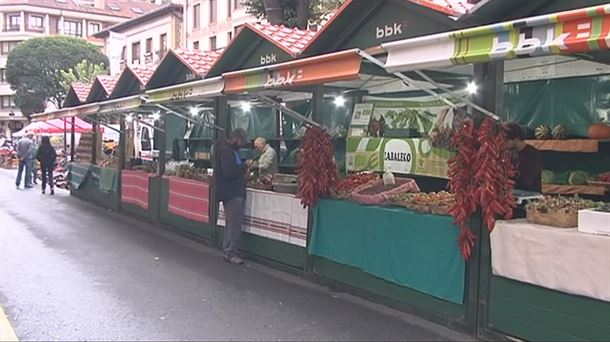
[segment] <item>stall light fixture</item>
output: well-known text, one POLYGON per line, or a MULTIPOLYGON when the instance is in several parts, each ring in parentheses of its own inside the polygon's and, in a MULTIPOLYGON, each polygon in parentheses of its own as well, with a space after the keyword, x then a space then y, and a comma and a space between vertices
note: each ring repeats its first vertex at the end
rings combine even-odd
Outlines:
POLYGON ((478 88, 475 82, 473 81, 472 81, 468 83, 466 90, 467 90, 469 94, 476 94, 478 88))
POLYGON ((189 110, 190 115, 194 117, 197 117, 199 115, 199 111, 197 107, 190 107, 189 110))
POLYGON ((242 111, 247 112, 249 112, 250 111, 252 107, 251 103, 247 102, 248 101, 244 101, 240 104, 242 111))
POLYGON ((346 99, 342 96, 336 96, 334 100, 334 104, 338 107, 343 107, 345 104, 346 103, 346 99))
POLYGON ((156 113, 155 111, 152 115, 152 119, 155 121, 158 121, 159 120, 161 115, 160 114, 158 111, 156 113))
POLYGON ((130 123, 131 122, 132 122, 134 118, 133 119, 133 114, 129 114, 126 118, 126 121, 130 123))

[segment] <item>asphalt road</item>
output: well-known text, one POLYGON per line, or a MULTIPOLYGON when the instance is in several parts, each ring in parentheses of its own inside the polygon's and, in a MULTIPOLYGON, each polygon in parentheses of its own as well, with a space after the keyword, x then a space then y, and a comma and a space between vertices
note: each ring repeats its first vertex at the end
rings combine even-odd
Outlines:
POLYGON ((14 171, 0 170, 0 303, 20 340, 416 340, 463 340, 467 337, 432 323, 378 306, 342 293, 336 293, 292 276, 252 263, 236 266, 225 263, 218 252, 170 232, 78 200, 61 191, 54 197, 40 194, 40 189, 16 190, 14 186, 14 171))

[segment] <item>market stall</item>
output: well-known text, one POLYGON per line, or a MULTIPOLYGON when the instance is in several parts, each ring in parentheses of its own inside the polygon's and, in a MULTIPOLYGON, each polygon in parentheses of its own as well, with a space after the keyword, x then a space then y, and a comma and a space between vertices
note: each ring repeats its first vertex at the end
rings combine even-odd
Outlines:
MULTIPOLYGON (((496 190, 505 188, 500 181, 496 174, 512 167, 499 162, 510 158, 501 158, 482 168, 476 163, 496 158, 492 151, 503 151, 500 137, 495 143, 488 139, 499 132, 491 122, 463 127, 458 151, 463 173, 453 174, 460 188, 454 195, 462 204, 468 198, 477 204, 464 209, 482 212, 482 222, 473 226, 482 244, 472 251, 480 254, 479 304, 477 308, 482 336, 511 336, 528 340, 607 340, 610 330, 608 291, 609 287, 610 217, 608 206, 607 172, 609 163, 606 142, 610 126, 599 122, 609 117, 604 103, 607 92, 600 83, 610 72, 603 55, 593 50, 607 50, 607 30, 593 30, 594 27, 607 27, 609 6, 603 5, 487 26, 385 44, 381 46, 388 54, 385 66, 389 72, 415 72, 427 74, 419 70, 457 68, 475 62, 475 77, 482 93, 474 97, 477 102, 498 113, 503 121, 515 121, 531 130, 531 137, 521 134, 527 144, 537 149, 544 169, 540 176, 542 197, 536 195, 524 209, 526 218, 497 220, 512 204, 491 192, 472 189, 470 197, 465 196, 472 185, 462 182, 468 177, 496 190)), ((515 191, 516 200, 525 198, 515 191)))
POLYGON ((159 207, 159 218, 161 222, 176 229, 213 241, 215 235, 215 231, 212 219, 213 215, 211 173, 211 144, 214 136, 216 115, 215 104, 224 86, 224 81, 219 78, 212 78, 146 91, 147 107, 159 111, 163 119, 167 145, 171 150, 171 156, 166 164, 164 176, 160 180, 159 207))

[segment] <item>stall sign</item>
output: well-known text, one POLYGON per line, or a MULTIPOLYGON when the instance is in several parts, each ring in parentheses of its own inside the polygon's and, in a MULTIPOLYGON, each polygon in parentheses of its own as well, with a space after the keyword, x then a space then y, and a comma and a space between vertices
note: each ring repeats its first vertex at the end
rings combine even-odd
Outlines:
POLYGON ((260 65, 264 65, 273 63, 277 63, 277 55, 273 53, 269 54, 263 55, 260 56, 260 65))
POLYGON ((452 153, 442 148, 434 147, 429 138, 370 138, 348 137, 347 142, 346 167, 348 171, 374 171, 381 172, 388 171, 399 174, 408 174, 428 176, 442 178, 447 178, 448 170, 448 160, 452 157, 452 153))
POLYGON ((193 83, 185 84, 178 87, 170 87, 164 90, 151 91, 147 94, 149 101, 156 102, 180 101, 198 97, 211 96, 219 94, 222 91, 224 84, 220 79, 211 79, 203 81, 197 81, 193 83))
POLYGON ((282 88, 286 88, 311 85, 344 80, 357 79, 360 68, 361 58, 356 52, 356 49, 327 55, 298 60, 279 64, 268 67, 262 67, 243 71, 239 71, 222 74, 226 82, 225 92, 232 93, 255 90, 282 88))
POLYGON ((569 54, 610 48, 610 5, 606 5, 580 9, 473 28, 384 44, 381 45, 388 53, 386 68, 390 71, 403 71, 450 66, 454 64, 468 64, 521 57, 560 54, 569 54))
POLYGON ((127 111, 132 110, 138 108, 141 104, 142 100, 138 97, 129 98, 119 101, 114 101, 107 103, 102 103, 99 108, 99 113, 102 114, 107 113, 127 111))

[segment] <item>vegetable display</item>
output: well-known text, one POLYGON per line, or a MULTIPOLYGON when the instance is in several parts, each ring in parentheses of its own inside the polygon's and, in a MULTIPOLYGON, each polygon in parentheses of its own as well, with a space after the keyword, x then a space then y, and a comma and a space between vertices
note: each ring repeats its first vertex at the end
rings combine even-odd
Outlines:
POLYGON ((540 200, 531 202, 526 206, 527 218, 528 222, 563 228, 570 228, 578 226, 578 211, 584 209, 591 209, 603 207, 605 203, 583 199, 577 196, 572 197, 552 196, 545 196, 540 200))
POLYGON ((250 178, 248 182, 248 187, 249 187, 262 190, 272 190, 273 186, 273 175, 267 174, 265 175, 261 175, 250 178))
POLYGON ((306 130, 301 147, 303 151, 302 157, 299 163, 298 172, 299 182, 298 195, 301 199, 301 204, 305 207, 310 207, 316 205, 320 197, 329 195, 336 184, 338 180, 338 169, 334 159, 334 154, 331 136, 321 128, 315 127, 310 127, 306 130))
POLYGON ((444 191, 439 192, 421 193, 413 193, 399 194, 392 197, 392 201, 405 207, 412 210, 424 213, 431 213, 437 215, 449 215, 449 208, 454 204, 454 198, 451 193, 444 191))
POLYGON ((379 179, 379 177, 376 173, 364 172, 359 173, 351 174, 345 178, 341 179, 336 185, 335 189, 333 190, 334 196, 339 198, 347 196, 361 187, 367 184, 375 181, 379 179))

